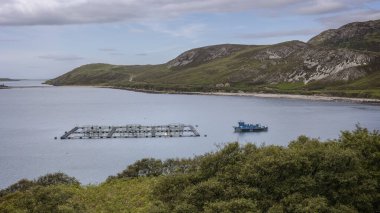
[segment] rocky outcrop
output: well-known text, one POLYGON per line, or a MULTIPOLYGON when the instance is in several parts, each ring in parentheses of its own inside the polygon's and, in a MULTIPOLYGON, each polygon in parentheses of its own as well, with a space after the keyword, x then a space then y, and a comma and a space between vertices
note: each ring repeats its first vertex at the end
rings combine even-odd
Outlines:
POLYGON ((337 29, 333 29, 327 30, 314 37, 307 42, 313 45, 320 46, 333 47, 354 49, 359 50, 364 50, 371 51, 380 52, 380 20, 373 20, 375 21, 360 22, 356 22, 345 25, 337 29))
POLYGON ((255 59, 263 61, 264 60, 272 60, 288 58, 290 55, 296 52, 300 51, 304 49, 308 46, 306 43, 299 41, 288 41, 290 42, 279 43, 281 44, 272 45, 262 50, 257 52, 256 54, 252 55, 251 59, 255 59))
POLYGON ((218 45, 210 46, 199 48, 194 49, 184 52, 174 59, 168 62, 167 64, 169 68, 181 68, 185 67, 194 66, 216 59, 229 56, 236 52, 248 47, 248 45, 225 44, 221 44, 223 45, 218 45))
MULTIPOLYGON (((320 47, 299 41, 291 41, 268 46, 263 46, 260 48, 250 46, 246 46, 245 51, 235 53, 234 66, 225 63, 225 67, 233 67, 236 71, 232 72, 225 81, 234 83, 245 82, 256 84, 274 84, 284 82, 302 82, 306 84, 317 81, 327 81, 331 82, 338 81, 349 81, 359 79, 367 74, 365 67, 380 58, 375 54, 346 49, 341 49, 326 47, 320 47), (241 62, 237 63, 238 59, 241 62)), ((184 66, 190 61, 188 57, 183 57, 196 54, 202 51, 199 47, 196 51, 192 50, 180 55, 175 59, 176 63, 184 66)), ((220 51, 214 51, 213 58, 207 58, 208 62, 227 56, 222 54, 216 54, 220 51)))
MULTIPOLYGON (((338 50, 334 49, 316 48, 308 48, 297 55, 303 59, 303 65, 305 69, 296 74, 299 76, 302 75, 304 76, 303 80, 305 84, 306 83, 313 81, 323 80, 328 81, 342 81, 355 80, 363 76, 367 73, 361 67, 369 64, 375 57, 370 55, 345 49, 338 50)), ((298 80, 290 77, 287 81, 294 81, 298 80)))

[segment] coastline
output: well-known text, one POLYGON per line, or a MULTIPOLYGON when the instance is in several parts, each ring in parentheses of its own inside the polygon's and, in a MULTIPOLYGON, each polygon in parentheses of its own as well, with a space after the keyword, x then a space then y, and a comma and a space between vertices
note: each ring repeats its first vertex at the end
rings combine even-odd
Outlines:
POLYGON ((322 101, 337 101, 344 102, 363 103, 367 103, 380 104, 380 99, 355 98, 342 97, 330 96, 307 95, 305 95, 285 94, 265 93, 221 93, 218 92, 214 93, 208 93, 211 95, 233 96, 246 96, 253 97, 270 98, 274 98, 295 99, 303 100, 322 101))
POLYGON ((93 86, 99 88, 107 88, 125 90, 137 92, 149 93, 158 94, 173 94, 196 95, 203 95, 226 96, 235 96, 267 98, 276 98, 301 100, 320 101, 341 102, 345 102, 365 104, 373 104, 380 105, 380 99, 358 98, 341 97, 335 96, 329 96, 311 95, 289 94, 264 93, 239 93, 217 92, 191 92, 169 91, 165 91, 149 90, 129 88, 124 87, 102 86, 93 86))

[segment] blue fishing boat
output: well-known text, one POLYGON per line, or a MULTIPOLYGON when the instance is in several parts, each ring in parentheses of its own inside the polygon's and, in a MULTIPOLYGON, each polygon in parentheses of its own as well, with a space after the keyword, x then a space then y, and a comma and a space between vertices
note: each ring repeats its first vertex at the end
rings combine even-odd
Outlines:
POLYGON ((246 124, 245 122, 241 121, 239 121, 238 124, 238 126, 234 126, 235 132, 253 132, 268 131, 268 126, 263 125, 259 124, 246 124))

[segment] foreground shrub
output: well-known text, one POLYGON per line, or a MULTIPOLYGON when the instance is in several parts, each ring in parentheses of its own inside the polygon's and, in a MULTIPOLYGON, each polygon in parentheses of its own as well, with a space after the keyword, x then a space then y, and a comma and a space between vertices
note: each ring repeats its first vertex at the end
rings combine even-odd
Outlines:
POLYGON ((76 178, 72 177, 60 172, 56 173, 53 173, 42 176, 35 180, 33 180, 23 179, 12 185, 0 191, 0 197, 4 196, 8 194, 20 191, 25 191, 32 188, 32 187, 41 186, 60 185, 58 184, 71 185, 80 185, 80 183, 76 178))
POLYGON ((37 185, 43 186, 56 185, 60 184, 71 185, 80 185, 80 182, 75 178, 59 172, 59 173, 48 174, 40 177, 35 181, 37 185))
POLYGON ((194 170, 194 168, 196 165, 196 160, 186 159, 169 159, 163 162, 161 160, 150 158, 144 158, 144 159, 136 161, 134 164, 130 165, 124 170, 115 176, 109 176, 107 180, 110 181, 116 179, 130 178, 143 177, 156 177, 161 175, 182 174, 187 173, 194 170))
POLYGON ((241 209, 246 212, 252 211, 271 212, 371 212, 380 211, 380 166, 380 136, 378 132, 370 132, 366 129, 358 127, 355 131, 344 131, 339 139, 323 142, 303 136, 291 142, 287 148, 276 146, 257 147, 250 144, 241 147, 238 143, 229 144, 215 153, 210 153, 197 158, 197 168, 184 175, 174 175, 163 177, 154 188, 153 195, 172 211, 178 211, 178 208, 192 210, 198 212, 235 212, 241 209))
POLYGON ((256 205, 255 201, 250 200, 246 199, 232 199, 234 200, 224 201, 214 202, 210 203, 205 206, 205 212, 210 213, 250 213, 259 212, 259 210, 256 205))
POLYGON ((73 204, 71 200, 75 194, 76 190, 78 189, 77 186, 53 185, 49 186, 37 186, 33 188, 22 193, 18 192, 5 196, 0 199, 0 212, 42 212, 66 212, 64 213, 73 212, 84 212, 84 207, 82 204, 78 203, 73 204))

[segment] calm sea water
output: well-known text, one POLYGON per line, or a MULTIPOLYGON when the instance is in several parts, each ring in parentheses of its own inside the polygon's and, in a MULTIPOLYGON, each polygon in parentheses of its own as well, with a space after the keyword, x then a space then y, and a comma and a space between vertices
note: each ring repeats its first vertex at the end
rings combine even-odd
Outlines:
MULTIPOLYGON (((46 173, 60 171, 76 177, 84 184, 102 182, 109 176, 121 171, 128 165, 141 158, 150 157, 163 159, 181 157, 190 157, 218 149, 216 145, 234 141, 243 143, 252 142, 258 144, 273 144, 286 146, 289 142, 302 134, 323 139, 337 138, 342 130, 353 130, 358 123, 370 129, 380 129, 380 106, 346 103, 247 97, 233 97, 190 95, 147 94, 121 90, 81 87, 45 87, 41 88, 20 88, 0 90, 0 188, 4 188, 22 178, 35 178, 46 173), (77 125, 115 125, 134 124, 157 125, 172 123, 181 123, 197 125, 202 137, 194 138, 117 139, 81 140, 55 140, 54 137, 59 137, 66 131, 77 125), (269 132, 238 134, 233 132, 232 126, 240 120, 269 125, 269 132)), ((12 82, 18 86, 39 86, 41 81, 12 82)))

